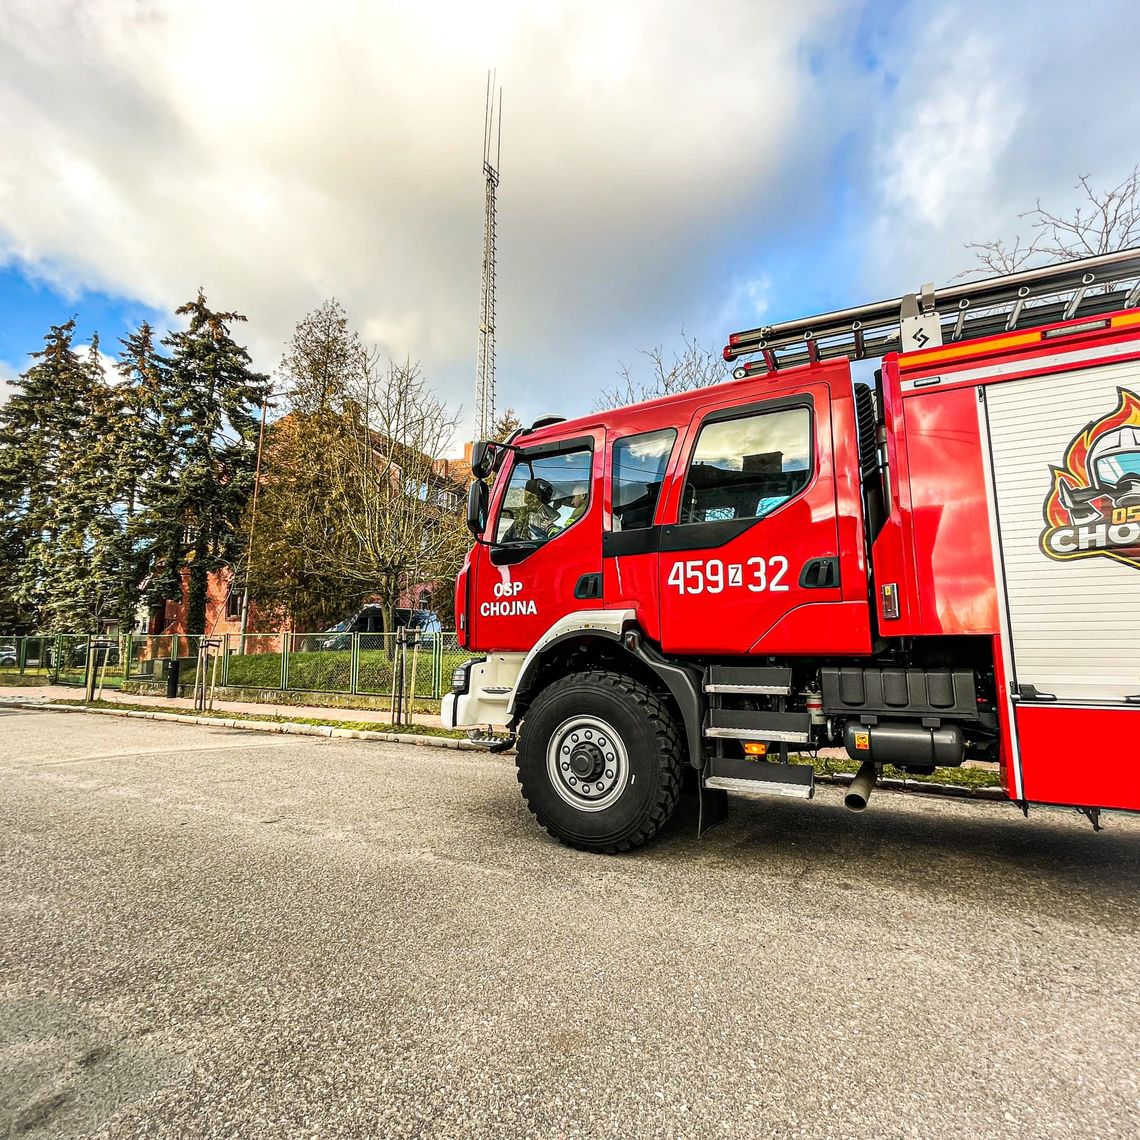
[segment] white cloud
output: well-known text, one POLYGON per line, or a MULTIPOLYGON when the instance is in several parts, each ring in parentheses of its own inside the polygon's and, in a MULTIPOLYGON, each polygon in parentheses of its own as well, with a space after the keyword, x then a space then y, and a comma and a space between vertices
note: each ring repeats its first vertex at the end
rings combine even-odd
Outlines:
MULTIPOLYGON (((974 36, 958 43, 939 73, 927 72, 926 92, 910 107, 899 129, 891 135, 884 157, 883 198, 891 214, 905 213, 917 229, 944 230, 966 211, 972 212, 992 199, 997 162, 1015 131, 1021 112, 1020 96, 1000 69, 996 46, 974 36)), ((945 16, 938 31, 943 38, 952 22, 945 16)))
POLYGON ((500 248, 500 352, 526 352, 613 322, 678 289, 709 218, 772 195, 784 148, 793 145, 810 87, 808 48, 841 31, 844 0, 722 0, 704 5, 578 0, 536 5, 518 0, 418 4, 236 0, 70 0, 15 0, 0 27, 0 257, 19 258, 63 287, 96 287, 172 308, 204 283, 213 301, 246 310, 262 366, 274 364, 293 322, 326 295, 337 294, 361 328, 391 351, 468 375, 475 344, 482 203, 480 160, 486 66, 496 63, 504 97, 500 248))
POLYGON ((247 334, 260 368, 272 368, 295 321, 329 294, 338 296, 361 331, 399 358, 410 353, 468 409, 474 369, 482 213, 481 135, 486 67, 496 65, 505 96, 499 244, 499 400, 522 411, 587 409, 620 360, 685 331, 711 341, 747 324, 799 315, 791 306, 839 307, 951 277, 970 262, 964 242, 1003 235, 1038 195, 1063 208, 1076 175, 1089 171, 1109 184, 1140 157, 1140 87, 1102 77, 1131 75, 1140 8, 1126 0, 1091 0, 1042 13, 1037 0, 872 6, 853 0, 709 0, 581 0, 400 3, 380 0, 7 0, 0 36, 0 263, 14 258, 65 290, 105 289, 168 311, 204 284, 213 302, 248 313, 247 334))
POLYGON ((728 293, 718 320, 719 325, 727 330, 730 324, 739 320, 749 321, 756 326, 761 325, 770 306, 772 285, 771 279, 766 274, 761 276, 740 281, 732 286, 728 293))
POLYGON ((1140 159, 1140 92, 1100 77, 1132 72, 1135 39, 1140 35, 1140 7, 1111 0, 1092 0, 1086 5, 1052 9, 1042 23, 1043 7, 1027 0, 995 5, 986 0, 966 0, 932 11, 926 6, 910 9, 902 18, 892 56, 906 61, 893 67, 894 89, 879 105, 872 191, 878 206, 866 277, 897 293, 929 281, 942 284, 975 261, 965 243, 1012 235, 1029 225, 1018 217, 1040 198, 1064 214, 1076 203, 1071 190, 1078 175, 1093 171, 1098 184, 1112 185, 1140 159))
POLYGON ((14 366, 3 361, 0 361, 0 406, 4 405, 12 393, 11 382, 18 376, 19 370, 14 366))

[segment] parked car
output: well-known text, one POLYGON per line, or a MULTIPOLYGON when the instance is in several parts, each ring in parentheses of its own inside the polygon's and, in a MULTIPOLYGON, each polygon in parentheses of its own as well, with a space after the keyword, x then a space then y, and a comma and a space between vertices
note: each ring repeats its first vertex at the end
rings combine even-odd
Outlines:
MULTIPOLYGON (((350 635, 354 633, 370 634, 387 632, 383 606, 370 604, 351 617, 344 620, 325 632, 329 636, 323 637, 320 643, 323 650, 346 650, 350 648, 350 635)), ((420 646, 432 645, 436 636, 443 631, 440 620, 434 611, 423 609, 397 608, 394 613, 396 629, 404 628, 420 632, 420 646)))
MULTIPOLYGON (((86 668, 88 656, 88 641, 84 639, 70 640, 65 643, 62 649, 59 668, 66 669, 86 668)), ((120 661, 120 649, 117 643, 108 639, 102 639, 103 643, 97 646, 94 653, 94 662, 97 667, 118 665, 120 661)), ((48 667, 55 668, 56 646, 53 640, 48 646, 46 654, 48 667)))
POLYGON ((16 642, 0 642, 0 668, 15 668, 18 664, 18 656, 16 642))

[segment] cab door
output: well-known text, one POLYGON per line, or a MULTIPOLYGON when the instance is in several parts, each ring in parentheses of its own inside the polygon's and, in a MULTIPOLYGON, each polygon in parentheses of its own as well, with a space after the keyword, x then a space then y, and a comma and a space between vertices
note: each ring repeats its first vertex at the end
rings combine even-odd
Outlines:
POLYGON ((660 527, 655 525, 667 468, 676 449, 678 430, 673 426, 640 425, 649 429, 610 436, 606 502, 608 508, 603 531, 604 595, 606 609, 633 610, 640 630, 653 641, 660 641, 658 588, 660 527))
POLYGON ((700 410, 693 417, 671 485, 660 538, 659 584, 663 649, 671 652, 710 655, 855 653, 870 651, 865 569, 848 587, 860 601, 844 603, 841 566, 863 568, 862 554, 841 558, 833 435, 833 403, 826 369, 797 376, 795 390, 756 400, 756 393, 700 410))
POLYGON ((476 547, 468 589, 472 648, 484 650, 527 652, 560 617, 577 609, 602 609, 601 486, 605 433, 597 430, 570 438, 544 443, 520 450, 496 480, 496 490, 484 539, 487 544, 476 547))

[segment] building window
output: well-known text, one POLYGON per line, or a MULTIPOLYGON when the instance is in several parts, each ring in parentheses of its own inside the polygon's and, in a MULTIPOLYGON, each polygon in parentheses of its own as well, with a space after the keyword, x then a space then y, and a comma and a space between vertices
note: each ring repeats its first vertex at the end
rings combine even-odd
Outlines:
POLYGON ((226 618, 229 620, 235 620, 241 617, 241 596, 239 592, 231 586, 228 592, 226 602, 226 618))
POLYGON ((698 436, 683 496, 681 516, 682 523, 723 521, 765 517, 807 487, 811 473, 812 437, 810 410, 804 406, 705 423, 698 436))

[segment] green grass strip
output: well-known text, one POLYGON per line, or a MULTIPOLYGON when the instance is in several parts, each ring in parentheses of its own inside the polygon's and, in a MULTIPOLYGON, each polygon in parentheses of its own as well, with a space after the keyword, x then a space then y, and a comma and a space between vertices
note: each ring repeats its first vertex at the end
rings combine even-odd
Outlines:
POLYGON ((166 708, 126 702, 94 701, 89 704, 81 700, 54 700, 52 704, 68 706, 143 712, 156 712, 217 719, 297 724, 339 728, 357 731, 372 731, 393 734, 430 736, 454 739, 466 739, 467 735, 465 731, 418 724, 400 725, 371 721, 348 720, 319 717, 303 717, 216 710, 201 712, 192 709, 178 708, 166 708))
MULTIPOLYGON (((882 778, 903 780, 919 783, 931 783, 976 788, 1000 787, 1000 777, 998 772, 986 769, 949 767, 936 768, 931 775, 915 775, 890 765, 883 765, 882 778)), ((799 763, 811 763, 818 776, 841 774, 855 774, 861 766, 859 762, 845 759, 807 756, 802 754, 797 757, 788 757, 799 763)))

